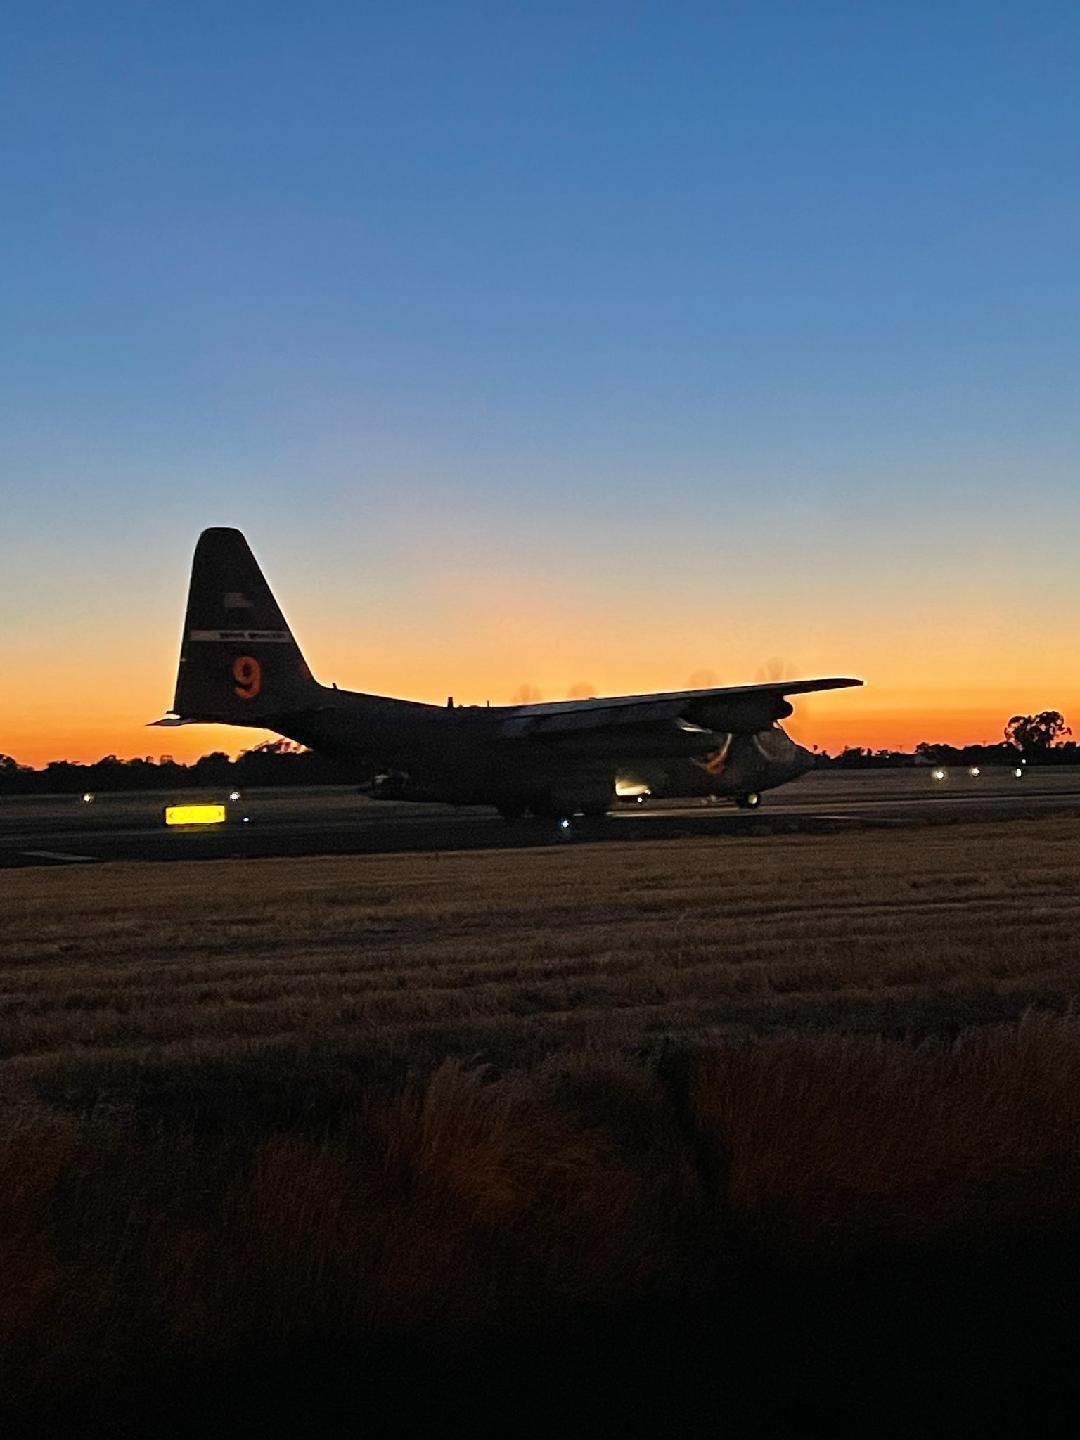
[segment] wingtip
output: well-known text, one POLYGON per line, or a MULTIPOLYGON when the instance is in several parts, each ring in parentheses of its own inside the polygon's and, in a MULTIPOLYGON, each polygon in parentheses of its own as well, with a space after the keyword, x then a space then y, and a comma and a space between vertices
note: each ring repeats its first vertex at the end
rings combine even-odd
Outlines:
POLYGON ((807 694, 844 688, 861 687, 864 683, 861 679, 850 677, 817 677, 809 679, 786 682, 778 682, 775 687, 778 692, 787 695, 807 694))

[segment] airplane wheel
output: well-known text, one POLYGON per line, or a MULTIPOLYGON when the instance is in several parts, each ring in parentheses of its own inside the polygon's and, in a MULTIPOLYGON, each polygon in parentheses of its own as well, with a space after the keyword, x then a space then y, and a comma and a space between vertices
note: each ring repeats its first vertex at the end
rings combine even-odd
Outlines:
POLYGON ((737 807, 744 809, 755 809, 759 807, 761 803, 761 796, 756 792, 753 792, 735 797, 735 803, 737 807))

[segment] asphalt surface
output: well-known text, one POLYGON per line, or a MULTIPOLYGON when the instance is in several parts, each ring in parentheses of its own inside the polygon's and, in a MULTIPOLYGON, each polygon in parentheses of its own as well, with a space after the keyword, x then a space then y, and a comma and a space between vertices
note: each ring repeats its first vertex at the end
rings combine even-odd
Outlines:
POLYGON ((812 773, 791 785, 766 794, 759 811, 739 811, 728 801, 649 801, 646 805, 620 804, 604 819, 575 821, 569 831, 544 821, 505 822, 489 810, 374 802, 348 788, 253 791, 228 804, 229 821, 211 829, 173 831, 164 824, 163 807, 171 801, 226 800, 225 792, 162 794, 101 794, 86 802, 80 796, 0 797, 0 868, 89 864, 113 860, 160 861, 530 847, 545 844, 671 839, 687 836, 767 835, 914 826, 951 821, 1004 821, 1056 814, 1080 815, 1080 769, 1029 770, 1018 780, 1010 769, 951 773, 938 781, 928 769, 812 773))

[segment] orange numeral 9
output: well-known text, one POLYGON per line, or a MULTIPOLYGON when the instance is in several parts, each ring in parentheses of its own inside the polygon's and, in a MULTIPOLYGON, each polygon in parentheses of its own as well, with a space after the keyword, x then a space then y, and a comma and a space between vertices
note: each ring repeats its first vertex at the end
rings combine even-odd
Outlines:
POLYGON ((262 681, 262 670, 260 662, 252 656, 238 656, 233 661, 232 674, 236 684, 234 688, 235 694, 241 699, 252 700, 260 693, 262 681))

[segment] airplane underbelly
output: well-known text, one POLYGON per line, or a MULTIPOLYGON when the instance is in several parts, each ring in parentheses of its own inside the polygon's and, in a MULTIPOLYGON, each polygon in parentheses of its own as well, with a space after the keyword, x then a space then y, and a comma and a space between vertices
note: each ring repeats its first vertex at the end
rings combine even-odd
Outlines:
POLYGON ((715 744, 704 753, 687 759, 674 757, 658 765, 629 763, 620 768, 620 780, 630 784, 637 782, 646 785, 655 796, 738 796, 775 787, 796 778, 813 762, 778 726, 752 735, 719 735, 713 737, 715 744))

